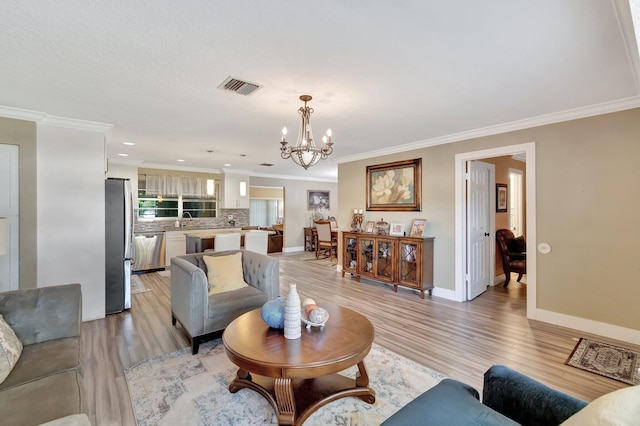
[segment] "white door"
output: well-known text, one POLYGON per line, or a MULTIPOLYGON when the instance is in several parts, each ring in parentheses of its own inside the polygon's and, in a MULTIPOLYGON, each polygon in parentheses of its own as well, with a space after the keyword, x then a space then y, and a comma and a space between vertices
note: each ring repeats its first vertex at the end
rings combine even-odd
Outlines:
POLYGON ((17 290, 19 286, 19 168, 19 147, 15 145, 0 144, 0 291, 17 290))
POLYGON ((467 276, 467 300, 471 300, 483 293, 490 283, 490 267, 491 257, 490 253, 491 241, 490 219, 491 209, 491 183, 495 165, 471 160, 468 164, 468 171, 467 192, 468 196, 467 211, 467 257, 468 261, 467 276))

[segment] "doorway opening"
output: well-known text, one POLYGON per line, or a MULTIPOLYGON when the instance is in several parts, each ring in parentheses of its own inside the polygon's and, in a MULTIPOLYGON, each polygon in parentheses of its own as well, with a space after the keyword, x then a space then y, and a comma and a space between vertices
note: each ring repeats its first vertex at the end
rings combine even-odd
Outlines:
POLYGON ((524 235, 523 216, 523 188, 522 184, 523 180, 523 172, 520 170, 509 168, 509 227, 516 237, 517 236, 524 235))
MULTIPOLYGON (((537 306, 536 291, 536 220, 535 213, 536 209, 535 188, 536 177, 535 172, 535 142, 457 154, 455 158, 455 298, 461 302, 467 300, 467 281, 469 260, 467 250, 468 206, 467 181, 466 183, 467 173, 466 168, 469 161, 519 154, 524 154, 527 173, 525 181, 526 213, 527 253, 527 286, 526 290, 527 308, 527 318, 535 319, 537 306)), ((494 239, 495 228, 489 231, 494 239)))

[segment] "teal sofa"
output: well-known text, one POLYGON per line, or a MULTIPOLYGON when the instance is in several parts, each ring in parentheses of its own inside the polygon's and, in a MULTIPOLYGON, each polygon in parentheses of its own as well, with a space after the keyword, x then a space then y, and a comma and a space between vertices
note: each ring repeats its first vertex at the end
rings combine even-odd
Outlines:
POLYGON ((7 425, 37 425, 47 422, 54 424, 90 424, 86 414, 85 399, 82 380, 80 335, 81 331, 82 299, 80 283, 5 292, 0 293, 0 313, 11 327, 23 344, 23 351, 17 363, 5 380, 0 385, 0 423, 7 425))

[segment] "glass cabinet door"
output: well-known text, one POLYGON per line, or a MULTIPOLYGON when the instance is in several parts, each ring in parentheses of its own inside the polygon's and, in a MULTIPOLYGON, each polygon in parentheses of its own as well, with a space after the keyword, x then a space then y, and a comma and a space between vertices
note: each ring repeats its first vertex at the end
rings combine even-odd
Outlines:
POLYGON ((421 258, 421 247, 418 243, 406 240, 400 240, 399 244, 400 256, 400 260, 399 281, 404 284, 413 287, 420 286, 420 277, 419 270, 421 258))
POLYGON ((359 271, 361 275, 374 276, 374 244, 375 240, 371 238, 361 237, 360 240, 359 254, 360 266, 359 271))
POLYGON ((352 236, 345 236, 344 241, 344 252, 343 269, 353 273, 357 271, 358 258, 357 243, 357 238, 352 236))
POLYGON ((388 281, 393 281, 395 277, 394 258, 395 260, 394 245, 394 240, 378 238, 376 246, 376 254, 375 275, 377 279, 388 281))

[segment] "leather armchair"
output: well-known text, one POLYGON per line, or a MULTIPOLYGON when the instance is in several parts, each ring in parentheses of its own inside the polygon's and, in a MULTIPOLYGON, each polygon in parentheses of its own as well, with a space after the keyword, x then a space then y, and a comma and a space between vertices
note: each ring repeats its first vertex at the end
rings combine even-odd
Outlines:
POLYGON ((512 242, 514 239, 514 234, 508 229, 501 229, 496 231, 496 241, 500 255, 501 255, 503 269, 505 274, 505 281, 503 285, 504 287, 508 287, 512 272, 518 273, 518 283, 522 278, 523 274, 526 274, 526 253, 520 253, 514 252, 511 248, 512 242))
POLYGON ((244 288, 226 292, 208 295, 207 269, 202 256, 217 256, 230 254, 238 251, 227 251, 190 254, 171 258, 171 284, 170 288, 172 324, 179 322, 188 335, 192 343, 192 353, 197 354, 200 343, 212 337, 218 332, 224 330, 230 322, 244 313, 260 307, 266 302, 273 299, 279 295, 279 260, 265 255, 248 251, 242 251, 242 264, 244 281, 249 285, 244 288))

